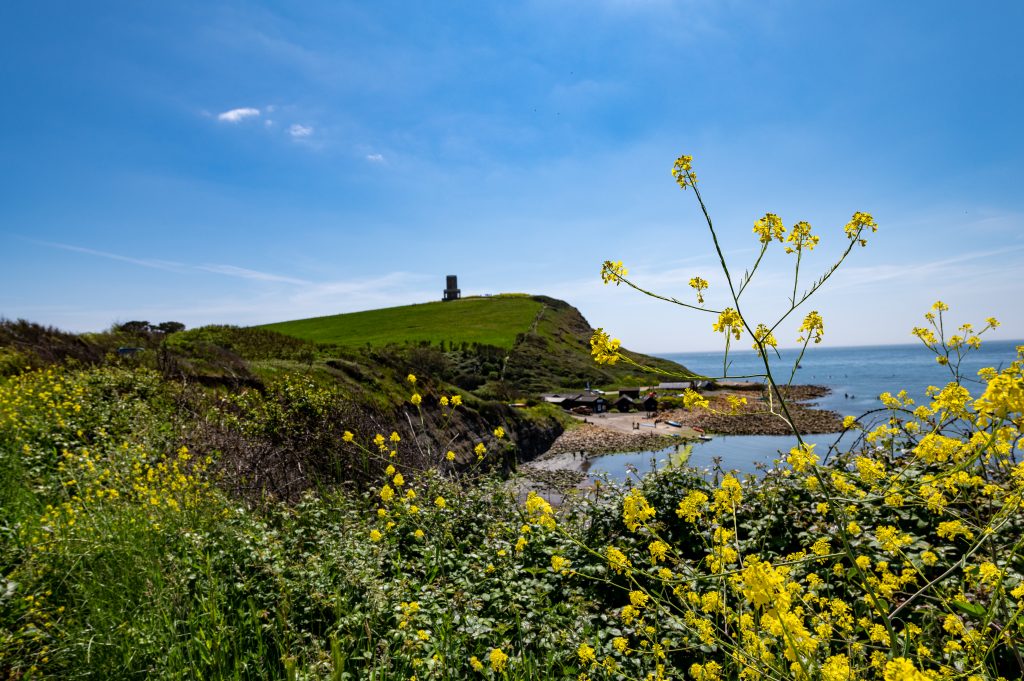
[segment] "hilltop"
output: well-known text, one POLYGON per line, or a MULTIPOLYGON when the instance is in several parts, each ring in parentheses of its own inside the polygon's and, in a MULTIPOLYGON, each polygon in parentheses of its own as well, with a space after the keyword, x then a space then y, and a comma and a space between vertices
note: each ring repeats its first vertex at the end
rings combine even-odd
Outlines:
MULTIPOLYGON (((448 302, 435 302, 275 323, 258 327, 322 345, 349 349, 370 347, 411 346, 433 356, 432 368, 462 388, 503 396, 516 392, 533 393, 552 389, 650 384, 653 377, 624 364, 612 366, 594 364, 588 342, 594 330, 576 308, 564 301, 545 296, 520 294, 504 294, 495 296, 467 298, 448 302)), ((670 372, 687 373, 681 364, 628 351, 624 353, 644 364, 670 372)))

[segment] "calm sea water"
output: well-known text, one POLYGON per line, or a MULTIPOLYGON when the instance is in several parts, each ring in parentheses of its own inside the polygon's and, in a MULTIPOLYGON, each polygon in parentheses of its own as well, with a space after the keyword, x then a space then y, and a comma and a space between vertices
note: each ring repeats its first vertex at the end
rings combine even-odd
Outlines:
MULTIPOLYGON (((810 346, 794 379, 794 383, 826 386, 832 390, 831 394, 815 402, 816 406, 846 415, 859 416, 879 407, 878 395, 887 391, 894 394, 903 388, 920 403, 929 385, 943 387, 952 379, 949 369, 937 364, 932 353, 920 345, 907 345, 825 348, 810 346)), ((758 463, 768 463, 794 446, 795 438, 780 436, 721 436, 695 446, 689 464, 698 467, 711 466, 717 456, 725 468, 754 473, 758 463)), ((606 455, 593 460, 589 473, 608 473, 612 478, 623 479, 634 469, 643 474, 675 452, 673 447, 661 451, 606 455)), ((1016 356, 1015 348, 1024 341, 986 341, 979 350, 970 352, 960 365, 961 375, 974 380, 979 368, 991 366, 999 368, 1010 363, 1016 356)), ((722 354, 706 352, 702 353, 667 353, 660 356, 680 363, 693 371, 716 377, 722 376, 722 354)), ((729 377, 759 373, 760 360, 753 351, 730 353, 729 377)), ((798 354, 794 350, 781 350, 781 359, 775 359, 772 365, 776 380, 781 382, 787 379, 798 354)), ((817 451, 823 451, 837 440, 838 434, 805 436, 805 441, 817 444, 817 451)), ((965 380, 964 384, 976 396, 979 385, 965 380)))

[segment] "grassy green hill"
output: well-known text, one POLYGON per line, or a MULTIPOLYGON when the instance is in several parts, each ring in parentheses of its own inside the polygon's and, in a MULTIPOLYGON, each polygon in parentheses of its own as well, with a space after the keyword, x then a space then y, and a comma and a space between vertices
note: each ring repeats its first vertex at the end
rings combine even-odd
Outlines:
MULTIPOLYGON (((517 392, 538 392, 551 389, 648 384, 659 380, 624 363, 614 366, 598 366, 591 360, 589 342, 593 330, 577 309, 563 301, 544 296, 504 294, 498 296, 429 303, 270 324, 260 327, 307 341, 347 348, 396 346, 416 346, 425 354, 433 351, 434 357, 423 357, 428 368, 468 390, 484 389, 485 393, 499 396, 517 392)), ((626 351, 637 361, 667 371, 685 374, 686 368, 673 362, 626 351)))
POLYGON ((527 295, 504 294, 498 296, 469 298, 447 302, 434 302, 269 324, 262 327, 284 334, 311 341, 342 346, 383 345, 390 343, 414 343, 425 341, 435 344, 446 342, 478 344, 510 349, 514 346, 518 334, 528 329, 542 308, 542 303, 527 295))

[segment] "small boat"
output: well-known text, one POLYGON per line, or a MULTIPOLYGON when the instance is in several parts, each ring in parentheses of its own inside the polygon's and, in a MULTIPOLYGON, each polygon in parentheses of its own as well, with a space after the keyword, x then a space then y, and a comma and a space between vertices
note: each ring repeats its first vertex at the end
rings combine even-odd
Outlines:
POLYGON ((713 438, 710 436, 704 435, 700 435, 699 434, 698 439, 702 441, 711 441, 713 438))
POLYGON ((666 424, 670 426, 676 427, 678 428, 683 426, 679 423, 674 421, 665 421, 666 424))

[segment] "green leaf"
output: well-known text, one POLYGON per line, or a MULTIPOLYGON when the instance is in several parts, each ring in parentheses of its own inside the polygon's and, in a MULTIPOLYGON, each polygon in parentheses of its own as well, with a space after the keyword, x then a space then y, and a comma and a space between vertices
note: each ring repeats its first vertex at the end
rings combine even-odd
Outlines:
POLYGON ((964 613, 972 616, 976 618, 983 618, 986 612, 985 608, 977 604, 973 604, 962 600, 953 600, 952 605, 957 609, 964 613))

